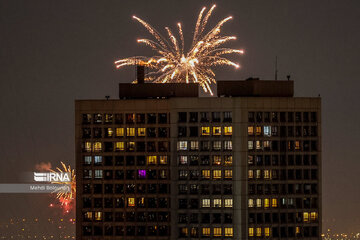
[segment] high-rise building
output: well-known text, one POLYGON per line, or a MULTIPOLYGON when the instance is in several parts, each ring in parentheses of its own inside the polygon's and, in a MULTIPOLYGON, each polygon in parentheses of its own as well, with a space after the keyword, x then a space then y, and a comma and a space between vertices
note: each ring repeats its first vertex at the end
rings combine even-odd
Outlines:
POLYGON ((311 98, 293 97, 293 81, 264 81, 256 79, 249 79, 245 81, 219 81, 217 85, 217 97, 199 97, 197 84, 120 84, 118 100, 76 100, 76 172, 77 176, 76 235, 78 240, 115 239, 286 239, 320 239, 321 225, 321 101, 319 97, 311 98))

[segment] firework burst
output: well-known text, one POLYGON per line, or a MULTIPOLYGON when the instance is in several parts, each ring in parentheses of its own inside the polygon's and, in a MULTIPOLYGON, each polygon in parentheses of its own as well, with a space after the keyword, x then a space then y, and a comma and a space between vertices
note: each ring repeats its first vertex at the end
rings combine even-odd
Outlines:
POLYGON ((240 65, 228 59, 223 55, 232 54, 243 54, 243 50, 220 47, 229 41, 237 39, 233 36, 220 36, 222 26, 232 18, 231 16, 224 19, 219 22, 208 32, 204 33, 208 21, 216 5, 213 5, 207 13, 205 6, 200 12, 195 27, 192 44, 188 52, 183 51, 185 47, 182 27, 180 23, 177 24, 178 32, 178 39, 173 33, 169 27, 164 27, 169 38, 164 38, 156 29, 146 22, 134 15, 133 18, 144 26, 156 40, 144 39, 138 39, 137 42, 142 43, 152 48, 158 55, 150 57, 139 56, 122 59, 115 62, 116 68, 133 65, 145 65, 150 71, 145 75, 145 80, 150 82, 157 83, 182 82, 187 83, 198 83, 204 91, 213 94, 210 87, 211 83, 216 83, 215 74, 211 68, 216 66, 225 65, 232 66, 238 69, 240 65))

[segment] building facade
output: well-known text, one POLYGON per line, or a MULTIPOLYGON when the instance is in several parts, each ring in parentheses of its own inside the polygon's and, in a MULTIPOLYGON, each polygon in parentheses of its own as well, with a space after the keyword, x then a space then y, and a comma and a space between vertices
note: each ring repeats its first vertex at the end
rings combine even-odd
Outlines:
POLYGON ((218 83, 218 97, 198 97, 196 85, 170 84, 120 84, 120 100, 76 100, 76 172, 77 176, 76 233, 77 239, 265 239, 320 239, 321 225, 321 98, 303 98, 293 97, 293 81, 270 81, 250 80, 218 83), (144 93, 149 87, 152 91, 144 93))

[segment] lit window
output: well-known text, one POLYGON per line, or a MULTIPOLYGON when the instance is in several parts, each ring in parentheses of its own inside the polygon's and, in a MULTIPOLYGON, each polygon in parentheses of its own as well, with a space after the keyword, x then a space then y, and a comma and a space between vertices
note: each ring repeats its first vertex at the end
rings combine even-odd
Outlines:
POLYGON ((146 128, 138 128, 138 136, 140 137, 144 137, 146 134, 146 128))
POLYGON ((220 237, 222 234, 222 229, 218 227, 214 228, 213 229, 213 236, 216 237, 220 237))
POLYGON ((262 200, 260 199, 256 199, 256 207, 260 208, 262 205, 262 200))
POLYGON ((264 179, 270 179, 270 170, 264 170, 264 179))
POLYGON ((94 221, 101 221, 102 219, 102 212, 95 212, 95 214, 93 215, 95 215, 94 219, 96 220, 94 221))
POLYGON ((100 142, 94 142, 93 147, 95 152, 98 152, 102 150, 102 143, 100 142))
POLYGON ((266 198, 264 200, 264 208, 269 208, 270 206, 270 199, 266 198))
POLYGON ((190 141, 190 150, 198 150, 199 148, 199 142, 197 141, 190 141))
POLYGON ((257 150, 261 150, 262 148, 262 142, 258 140, 256 142, 256 148, 257 150))
POLYGON ((115 151, 124 151, 125 150, 125 146, 124 142, 115 142, 115 151))
POLYGON ((258 227, 256 229, 256 235, 257 237, 261 237, 262 233, 261 235, 261 229, 262 228, 258 227))
POLYGON ((253 170, 248 170, 248 177, 249 179, 253 179, 254 178, 254 174, 253 170))
POLYGON ((233 199, 224 199, 224 206, 228 208, 232 208, 233 206, 233 199))
POLYGON ((211 178, 210 177, 210 170, 202 170, 202 178, 207 179, 211 178))
POLYGON ((254 163, 254 156, 248 156, 248 165, 253 165, 254 163))
POLYGON ((248 150, 253 150, 254 149, 253 142, 254 141, 248 141, 248 150))
POLYGON ((248 199, 248 206, 249 208, 253 208, 254 206, 254 199, 248 199))
POLYGON ((226 237, 233 237, 233 228, 226 227, 224 228, 225 236, 226 237))
POLYGON ((94 164, 97 165, 101 165, 102 163, 102 156, 94 156, 94 164))
POLYGON ((210 236, 210 228, 202 228, 202 235, 205 236, 210 236))
POLYGON ((250 228, 249 227, 248 232, 249 237, 253 237, 254 235, 254 228, 250 228))
POLYGON ((85 220, 90 220, 91 222, 92 218, 92 212, 85 212, 84 215, 85 220))
POLYGON ((232 166, 232 156, 231 155, 229 156, 224 156, 224 165, 227 166, 232 166))
POLYGON ((113 135, 113 129, 111 128, 107 128, 107 137, 112 137, 113 135))
POLYGON ((224 150, 232 150, 232 141, 224 141, 224 150))
POLYGON ((262 130, 261 126, 257 126, 256 129, 256 134, 257 136, 261 135, 262 130))
POLYGON ((221 179, 221 170, 213 170, 213 179, 221 179))
POLYGON ((213 135, 216 136, 220 136, 221 134, 221 127, 213 127, 213 135))
POLYGON ((95 174, 94 177, 97 178, 102 178, 103 176, 103 170, 95 170, 94 173, 95 174))
POLYGON ((180 156, 179 159, 179 165, 187 165, 188 163, 188 156, 180 156))
POLYGON ((202 199, 202 207, 206 208, 204 207, 210 207, 210 199, 202 199))
POLYGON ((215 207, 220 208, 221 206, 221 199, 213 199, 213 207, 215 207))
POLYGON ((180 235, 183 236, 188 236, 188 228, 184 227, 180 229, 180 235))
POLYGON ((269 227, 265 227, 264 229, 264 233, 265 237, 269 237, 270 235, 270 228, 269 227))
POLYGON ((300 141, 295 141, 295 150, 300 150, 300 141))
POLYGON ((301 232, 300 227, 296 227, 296 231, 295 232, 296 234, 300 234, 301 232))
POLYGON ((221 150, 221 141, 213 141, 213 149, 214 151, 218 151, 221 150))
POLYGON ((127 133, 127 137, 128 136, 132 137, 135 136, 135 128, 128 128, 126 129, 127 133))
POLYGON ((209 136, 210 134, 210 127, 202 127, 201 130, 201 135, 204 136, 209 136))
POLYGON ((116 128, 116 137, 123 137, 124 135, 124 128, 116 128))
POLYGON ((303 212, 303 221, 305 222, 309 222, 309 213, 307 212, 303 212))
POLYGON ((261 170, 256 170, 256 178, 259 179, 261 178, 261 170))
POLYGON ((271 142, 267 140, 263 142, 263 146, 265 150, 270 150, 271 146, 271 142))
POLYGON ((250 136, 254 135, 254 127, 252 126, 248 126, 248 135, 250 136))
POLYGON ((87 152, 91 152, 91 142, 85 142, 84 145, 84 151, 87 152))
POLYGON ((134 207, 135 205, 135 198, 133 197, 129 197, 127 200, 128 205, 127 203, 128 207, 134 207))
POLYGON ((157 156, 147 156, 147 164, 150 165, 156 165, 157 163, 157 156))
POLYGON ((92 163, 92 159, 91 156, 84 156, 84 164, 86 165, 90 165, 92 163))
POLYGON ((273 208, 277 208, 278 202, 277 204, 277 199, 273 198, 272 201, 272 206, 273 208))
POLYGON ((168 161, 168 156, 159 156, 159 164, 163 165, 167 165, 168 161))
POLYGON ((83 173, 83 178, 87 179, 91 179, 92 177, 92 170, 89 170, 85 169, 83 173))
POLYGON ((146 170, 144 170, 140 169, 139 171, 138 169, 138 178, 141 179, 145 179, 146 177, 146 170))
POLYGON ((221 165, 221 156, 217 155, 214 155, 213 158, 213 165, 221 165))
POLYGON ((127 151, 135 151, 135 142, 127 142, 127 151))
POLYGON ((177 150, 187 150, 188 149, 187 142, 188 141, 178 141, 177 146, 177 150))
POLYGON ((232 170, 226 170, 225 169, 224 174, 225 179, 232 179, 232 170))
POLYGON ((316 221, 318 217, 318 216, 317 212, 311 212, 310 217, 311 217, 311 221, 316 221))
POLYGON ((232 134, 232 126, 227 126, 225 127, 224 128, 224 135, 229 136, 233 135, 232 134))
POLYGON ((264 126, 264 136, 269 136, 270 138, 271 134, 271 126, 264 126))

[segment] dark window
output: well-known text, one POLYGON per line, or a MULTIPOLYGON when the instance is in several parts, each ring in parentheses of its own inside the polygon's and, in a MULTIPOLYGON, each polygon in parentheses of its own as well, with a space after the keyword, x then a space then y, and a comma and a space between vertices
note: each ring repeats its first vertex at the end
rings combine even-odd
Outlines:
POLYGON ((115 156, 115 166, 123 166, 124 164, 124 156, 115 156))
POLYGON ((292 112, 288 112, 288 122, 294 122, 294 113, 292 112))
POLYGON ((156 128, 147 128, 147 137, 155 138, 156 136, 156 128))
POLYGON ((201 112, 200 115, 200 121, 203 122, 209 122, 210 118, 209 120, 209 113, 207 112, 201 112))
POLYGON ((160 113, 158 114, 159 120, 159 124, 166 124, 167 122, 167 113, 160 113))
POLYGON ((192 122, 198 122, 198 113, 196 112, 190 112, 190 117, 189 121, 192 122))
POLYGON ((255 122, 255 113, 253 112, 248 112, 248 122, 255 122))
POLYGON ((178 115, 178 122, 184 123, 187 122, 187 113, 185 112, 179 112, 178 115))
POLYGON ((115 123, 118 124, 123 124, 123 115, 121 114, 115 114, 115 123))
POLYGON ((145 114, 136 114, 136 123, 140 124, 144 124, 145 122, 145 114))
POLYGON ((232 112, 224 112, 223 115, 223 122, 232 122, 232 112))
POLYGON ((91 129, 89 128, 83 128, 82 131, 82 138, 91 138, 91 129))
POLYGON ((147 123, 150 124, 155 124, 156 122, 156 113, 148 113, 147 116, 147 123))
POLYGON ((212 112, 212 122, 220 122, 221 121, 221 117, 220 112, 212 112))
POLYGON ((178 127, 178 137, 186 137, 187 133, 187 128, 184 126, 180 126, 182 127, 178 127))
POLYGON ((167 138, 168 136, 168 128, 158 128, 159 133, 158 131, 158 137, 163 138, 167 138))
POLYGON ((126 114, 126 122, 127 124, 131 124, 135 123, 135 114, 133 113, 130 113, 126 114))
POLYGON ((317 120, 317 113, 315 112, 311 112, 311 122, 316 122, 317 120))
POLYGON ((190 132, 190 137, 198 137, 199 134, 197 133, 199 133, 198 128, 199 127, 191 127, 189 128, 190 132))
POLYGON ((82 114, 82 123, 85 124, 90 124, 91 122, 91 114, 82 114))
POLYGON ((261 123, 263 120, 263 113, 261 112, 256 112, 256 122, 261 123))

